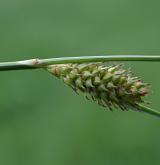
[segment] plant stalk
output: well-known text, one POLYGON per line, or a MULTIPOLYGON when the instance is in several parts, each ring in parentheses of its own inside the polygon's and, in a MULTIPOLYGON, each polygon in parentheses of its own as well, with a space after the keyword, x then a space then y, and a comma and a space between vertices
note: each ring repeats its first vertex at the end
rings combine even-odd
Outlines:
POLYGON ((160 112, 145 106, 141 104, 138 104, 138 106, 140 110, 141 111, 154 116, 159 117, 160 117, 160 112))
MULTIPOLYGON (((48 65, 58 64, 75 63, 79 63, 96 62, 100 62, 119 61, 146 61, 150 62, 152 61, 156 62, 160 62, 160 55, 153 56, 149 55, 109 55, 105 56, 90 56, 72 57, 53 58, 47 59, 33 59, 21 61, 9 62, 1 62, 0 65, 0 71, 22 70, 31 69, 37 69, 44 68, 48 65)), ((160 117, 160 112, 154 110, 150 108, 140 104, 138 104, 138 106, 140 110, 141 111, 155 116, 160 117)))
POLYGON ((96 62, 100 62, 119 61, 146 61, 150 62, 152 61, 156 62, 160 62, 160 55, 153 55, 155 56, 147 55, 107 55, 105 56, 89 56, 71 57, 52 58, 48 59, 34 59, 22 61, 8 62, 1 62, 0 65, 0 71, 18 70, 33 69, 37 69, 42 68, 48 65, 56 64, 73 63, 79 63, 96 62))

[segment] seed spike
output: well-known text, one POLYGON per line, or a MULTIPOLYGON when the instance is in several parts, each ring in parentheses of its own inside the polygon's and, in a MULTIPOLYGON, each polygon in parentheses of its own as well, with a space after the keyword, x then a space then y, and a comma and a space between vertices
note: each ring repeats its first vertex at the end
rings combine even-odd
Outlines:
POLYGON ((67 85, 71 86, 73 90, 77 93, 79 91, 83 92, 88 100, 92 100, 96 102, 101 106, 107 108, 112 111, 115 109, 120 109, 126 112, 129 108, 134 109, 139 109, 138 105, 144 102, 143 100, 144 96, 148 94, 148 84, 143 82, 139 77, 133 76, 130 71, 124 69, 122 64, 118 65, 113 65, 107 66, 106 63, 84 63, 82 64, 60 64, 52 65, 48 66, 48 71, 59 78, 63 80, 67 85))

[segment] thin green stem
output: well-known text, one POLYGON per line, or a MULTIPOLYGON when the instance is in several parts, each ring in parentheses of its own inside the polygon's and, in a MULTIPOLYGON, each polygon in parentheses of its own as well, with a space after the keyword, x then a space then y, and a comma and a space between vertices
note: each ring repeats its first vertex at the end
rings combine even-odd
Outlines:
POLYGON ((25 63, 27 64, 20 62, 22 61, 17 61, 15 62, 4 62, 0 63, 0 71, 4 71, 19 70, 33 69, 37 69, 37 67, 36 66, 29 63, 25 63))
POLYGON ((156 62, 160 62, 160 55, 153 56, 149 55, 108 55, 104 56, 90 56, 72 57, 52 58, 48 59, 34 59, 22 61, 10 62, 4 62, 0 63, 0 71, 17 70, 31 69, 35 69, 42 68, 48 65, 56 64, 71 63, 78 63, 95 62, 100 62, 117 61, 148 61, 148 62, 152 61, 156 62))
POLYGON ((138 106, 140 110, 140 111, 153 115, 157 117, 160 117, 160 112, 152 109, 141 104, 138 104, 138 106))
POLYGON ((62 63, 60 64, 67 63, 76 63, 93 62, 100 62, 117 61, 152 61, 156 62, 160 61, 160 55, 155 56, 143 55, 108 55, 104 56, 88 56, 72 57, 55 58, 49 59, 45 59, 41 60, 42 64, 46 65, 47 64, 55 64, 62 63))

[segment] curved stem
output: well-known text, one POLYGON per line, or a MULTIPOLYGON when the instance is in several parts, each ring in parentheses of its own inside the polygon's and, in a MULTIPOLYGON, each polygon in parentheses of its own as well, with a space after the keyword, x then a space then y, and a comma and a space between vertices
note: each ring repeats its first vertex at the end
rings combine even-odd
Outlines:
POLYGON ((34 59, 22 61, 10 62, 4 62, 0 63, 0 71, 17 70, 31 69, 35 69, 42 68, 48 65, 56 64, 71 63, 77 63, 94 62, 99 62, 116 61, 149 61, 160 62, 160 55, 155 56, 147 55, 107 55, 105 56, 90 56, 72 57, 52 58, 48 59, 34 59))

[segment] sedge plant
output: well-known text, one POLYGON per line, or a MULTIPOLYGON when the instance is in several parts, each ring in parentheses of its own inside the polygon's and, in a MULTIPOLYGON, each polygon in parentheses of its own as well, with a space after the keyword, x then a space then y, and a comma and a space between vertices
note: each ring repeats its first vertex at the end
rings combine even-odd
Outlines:
POLYGON ((144 105, 145 103, 144 97, 149 93, 149 86, 146 82, 145 84, 142 79, 136 76, 128 69, 124 69, 123 64, 110 65, 106 62, 117 61, 115 62, 124 61, 144 61, 148 62, 155 61, 153 62, 160 61, 160 56, 130 55, 116 55, 112 56, 93 56, 71 57, 56 58, 46 59, 34 59, 21 61, 11 62, 0 62, 0 71, 20 70, 31 69, 43 69, 62 80, 66 84, 72 88, 76 93, 82 92, 88 100, 92 100, 96 102, 101 106, 112 111, 115 109, 119 109, 123 111, 133 110, 150 114, 155 116, 160 117, 160 112, 152 109, 144 105))

